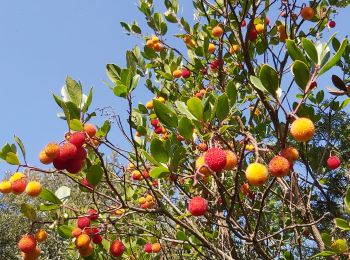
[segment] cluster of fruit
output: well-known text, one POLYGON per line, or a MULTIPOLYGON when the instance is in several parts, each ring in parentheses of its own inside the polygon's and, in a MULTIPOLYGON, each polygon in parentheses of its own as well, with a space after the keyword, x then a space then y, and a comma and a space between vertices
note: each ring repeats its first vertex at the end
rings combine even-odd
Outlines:
POLYGON ((185 68, 181 70, 179 69, 177 69, 172 72, 172 74, 174 78, 178 78, 182 77, 186 79, 190 77, 191 75, 190 69, 189 71, 187 68, 185 68))
POLYGON ((41 194, 42 188, 40 182, 36 181, 31 181, 27 183, 27 176, 20 172, 16 172, 11 176, 9 180, 3 180, 0 184, 0 192, 4 194, 12 193, 16 195, 22 194, 25 191, 28 196, 32 197, 36 197, 41 194))
POLYGON ((42 242, 46 241, 46 240, 48 236, 45 230, 40 229, 33 235, 29 234, 25 235, 19 240, 18 245, 19 248, 22 253, 23 260, 34 260, 38 259, 41 253, 41 249, 36 244, 42 242))
POLYGON ((146 243, 144 246, 144 252, 147 253, 159 253, 161 251, 161 247, 160 243, 146 243))
POLYGON ((138 200, 139 203, 141 208, 144 209, 149 209, 154 207, 155 205, 155 200, 153 196, 149 194, 144 197, 140 197, 138 200))
POLYGON ((147 47, 152 49, 157 52, 158 52, 162 51, 163 47, 162 43, 160 42, 158 37, 156 36, 152 36, 151 38, 146 41, 146 45, 147 47))
POLYGON ((156 118, 154 119, 152 119, 151 124, 154 128, 154 132, 157 134, 164 134, 166 133, 166 129, 162 126, 159 124, 159 120, 156 118))
POLYGON ((83 167, 86 159, 87 153, 85 146, 86 142, 94 143, 94 138, 96 134, 96 128, 91 124, 84 124, 84 131, 79 131, 70 133, 66 135, 66 140, 63 144, 59 145, 56 143, 51 143, 47 144, 45 148, 40 152, 39 156, 39 160, 44 164, 48 164, 53 163, 53 166, 58 170, 66 170, 70 173, 74 174, 79 172, 83 167))

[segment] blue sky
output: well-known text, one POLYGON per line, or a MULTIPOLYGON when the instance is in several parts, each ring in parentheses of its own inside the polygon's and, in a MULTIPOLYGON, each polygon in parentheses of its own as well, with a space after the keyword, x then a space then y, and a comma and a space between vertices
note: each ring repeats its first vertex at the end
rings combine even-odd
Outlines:
MULTIPOLYGON (((140 38, 126 36, 119 24, 120 20, 131 22, 135 19, 142 24, 143 18, 136 8, 136 0, 124 1, 107 0, 103 1, 91 0, 75 0, 47 1, 43 0, 29 1, 16 1, 2 0, 0 12, 0 107, 1 114, 0 139, 0 145, 12 140, 14 133, 22 139, 26 147, 29 160, 31 164, 38 165, 37 155, 46 143, 55 140, 61 140, 66 129, 66 124, 55 116, 59 109, 52 98, 52 93, 59 93, 67 74, 82 82, 86 93, 90 86, 94 86, 95 92, 92 108, 112 106, 118 114, 123 115, 126 108, 123 101, 113 95, 103 81, 108 79, 105 73, 105 64, 110 63, 124 64, 126 50, 131 48, 136 44, 144 43, 140 38)), ((152 96, 142 88, 135 93, 136 101, 145 102, 152 96)), ((192 4, 188 1, 181 1, 186 3, 185 16, 192 18, 192 4)), ((338 30, 344 28, 339 28, 339 24, 346 24, 346 11, 342 10, 343 14, 337 18, 338 30)), ((1 161, 0 166, 0 175, 6 171, 15 169, 1 161)), ((112 135, 115 141, 119 141, 115 131, 112 135)), ((346 29, 339 36, 344 36, 346 29)))

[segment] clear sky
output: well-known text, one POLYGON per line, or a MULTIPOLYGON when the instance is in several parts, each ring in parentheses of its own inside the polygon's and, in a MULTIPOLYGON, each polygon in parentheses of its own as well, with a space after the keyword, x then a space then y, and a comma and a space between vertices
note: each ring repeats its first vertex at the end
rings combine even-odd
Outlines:
MULTIPOLYGON (((27 1, 2 0, 0 12, 0 109, 1 113, 0 136, 0 145, 12 140, 14 133, 22 139, 26 147, 30 163, 38 165, 37 155, 46 143, 55 140, 61 140, 66 129, 66 123, 55 116, 59 109, 52 98, 52 93, 59 93, 67 74, 82 82, 86 93, 90 86, 94 86, 95 92, 94 101, 91 108, 111 106, 121 115, 125 115, 125 107, 121 99, 114 96, 102 80, 108 80, 105 71, 105 64, 110 63, 124 64, 126 50, 143 41, 135 37, 128 37, 121 28, 119 21, 126 21, 131 22, 135 19, 141 23, 144 18, 137 9, 135 0, 122 1, 114 0, 73 0, 49 1, 45 0, 27 1)), ((135 93, 136 101, 147 101, 151 95, 142 88, 135 93)), ((337 19, 337 24, 343 24, 343 36, 347 30, 344 28, 347 22, 345 18, 349 14, 349 10, 342 10, 343 14, 337 19)), ((179 1, 185 2, 187 7, 183 9, 186 16, 192 18, 192 4, 188 1, 179 1)), ((3 162, 0 165, 0 175, 6 171, 15 169, 3 162)), ((117 142, 118 138, 115 132, 112 135, 117 142)))

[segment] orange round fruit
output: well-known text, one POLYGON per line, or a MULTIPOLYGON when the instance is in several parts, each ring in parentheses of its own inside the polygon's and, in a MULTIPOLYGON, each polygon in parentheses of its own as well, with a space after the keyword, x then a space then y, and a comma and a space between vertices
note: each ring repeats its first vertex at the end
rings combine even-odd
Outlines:
POLYGON ((176 70, 173 71, 172 74, 174 78, 179 78, 183 75, 182 74, 181 70, 176 69, 176 70))
POLYGON ((32 197, 36 197, 41 193, 42 189, 42 187, 40 183, 36 181, 32 181, 28 183, 26 187, 26 191, 27 195, 28 195, 32 197))
POLYGON ((205 176, 209 176, 211 172, 210 171, 208 167, 206 166, 205 165, 205 161, 204 156, 200 156, 200 158, 199 156, 195 163, 196 170, 205 176))
POLYGON ((315 132, 315 127, 313 123, 310 119, 301 117, 295 120, 291 125, 290 133, 296 141, 305 142, 311 140, 315 132))
POLYGON ((37 246, 37 242, 34 236, 32 235, 24 235, 20 240, 18 243, 18 246, 21 251, 25 253, 29 253, 35 250, 36 246, 37 246))
POLYGON ((58 144, 53 142, 48 144, 47 144, 44 149, 45 153, 49 158, 54 159, 59 155, 59 151, 60 149, 58 144))
POLYGON ((35 237, 38 242, 42 242, 46 241, 46 240, 48 236, 46 231, 42 229, 41 229, 37 231, 35 235, 35 237))
POLYGON ((89 124, 85 124, 84 126, 84 130, 90 137, 94 137, 95 136, 97 131, 95 126, 91 124, 87 123, 89 124))
POLYGON ((288 161, 292 162, 298 159, 299 157, 299 153, 297 149, 293 147, 287 147, 283 149, 280 153, 281 156, 285 157, 288 161))
POLYGON ((91 240, 89 236, 89 235, 82 233, 84 234, 79 235, 76 239, 75 244, 78 249, 83 248, 85 248, 89 246, 91 240))
POLYGON ((303 19, 308 20, 312 20, 310 19, 314 18, 315 14, 315 12, 313 8, 308 6, 309 7, 305 7, 301 9, 301 13, 300 14, 303 19))
POLYGON ((255 27, 256 32, 259 34, 263 33, 265 29, 264 26, 264 24, 258 23, 260 24, 256 24, 255 27))
POLYGON ((148 48, 152 48, 153 50, 154 45, 153 41, 150 39, 146 41, 146 45, 148 48))
POLYGON ((249 183, 250 184, 254 186, 259 186, 265 183, 267 180, 269 176, 268 174, 268 170, 266 166, 260 163, 252 163, 248 165, 248 166, 245 173, 247 179, 249 183))
POLYGON ((270 171, 272 176, 277 177, 283 177, 287 175, 288 175, 290 168, 290 164, 288 160, 284 157, 278 155, 274 157, 273 157, 270 162, 269 165, 269 171, 270 171))
POLYGON ((212 34, 213 36, 219 38, 217 37, 221 37, 223 33, 223 29, 219 26, 218 25, 216 26, 212 29, 212 34))
POLYGON ((211 54, 215 52, 216 47, 213 43, 209 43, 208 48, 208 52, 211 54))
POLYGON ((41 253, 41 251, 39 247, 36 247, 33 251, 26 253, 22 252, 22 254, 23 260, 37 260, 39 257, 41 253))
POLYGON ((54 159, 49 157, 46 153, 45 150, 42 150, 39 154, 39 161, 43 164, 47 165, 53 162, 54 159))
POLYGON ((231 46, 229 51, 232 55, 236 53, 240 50, 240 46, 236 44, 235 44, 231 46))
POLYGON ((153 253, 157 253, 161 251, 161 245, 158 243, 153 243, 151 248, 153 253))
POLYGON ((226 164, 224 169, 227 170, 231 170, 235 167, 236 167, 238 160, 237 155, 233 152, 228 150, 227 152, 226 150, 226 164))
POLYGON ((79 252, 82 257, 87 257, 91 255, 92 255, 92 254, 94 250, 94 249, 91 243, 90 243, 86 246, 88 247, 85 247, 79 248, 79 252))
POLYGON ((12 185, 10 181, 2 181, 0 184, 0 192, 4 194, 7 194, 12 192, 12 185))

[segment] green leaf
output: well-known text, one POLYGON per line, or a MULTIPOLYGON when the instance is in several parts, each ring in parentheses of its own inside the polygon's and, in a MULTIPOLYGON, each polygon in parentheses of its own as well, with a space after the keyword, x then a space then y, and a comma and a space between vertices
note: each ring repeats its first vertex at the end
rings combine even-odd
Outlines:
POLYGON ((216 117, 217 117, 219 121, 223 121, 228 116, 229 112, 229 106, 228 97, 226 93, 223 94, 217 98, 216 103, 215 109, 216 117))
POLYGON ((121 70, 117 65, 113 64, 107 64, 106 67, 107 74, 110 80, 114 83, 115 83, 120 80, 120 74, 121 70))
POLYGON ((305 63, 298 60, 294 62, 292 66, 292 72, 294 76, 295 81, 300 88, 304 90, 305 90, 306 87, 310 79, 310 72, 308 67, 305 63))
POLYGON ((304 54, 303 53, 300 49, 301 48, 297 46, 294 40, 287 39, 286 42, 286 46, 289 54, 293 60, 293 61, 298 60, 303 61, 301 62, 307 63, 307 61, 304 54))
POLYGON ((176 232, 176 239, 179 240, 183 241, 187 241, 187 237, 189 237, 181 230, 180 230, 176 232))
POLYGON ((81 84, 77 82, 70 77, 68 76, 66 79, 66 87, 69 97, 70 101, 72 102, 79 108, 81 107, 82 97, 82 88, 81 84))
POLYGON ((256 88, 261 91, 264 92, 268 91, 266 89, 259 78, 254 76, 250 76, 250 80, 251 82, 255 87, 256 88))
POLYGON ((93 87, 91 87, 89 93, 89 94, 85 102, 82 110, 84 113, 87 112, 91 104, 93 96, 93 87))
POLYGON ((339 218, 335 218, 335 223, 340 229, 345 230, 350 230, 349 222, 346 221, 346 220, 339 218))
POLYGON ((101 138, 106 136, 109 132, 111 128, 111 124, 109 120, 105 120, 104 124, 100 127, 96 133, 96 137, 101 138))
POLYGON ((6 155, 6 162, 12 165, 18 165, 20 164, 17 154, 16 154, 12 152, 8 152, 6 155))
POLYGON ((91 165, 87 170, 87 172, 86 177, 88 181, 92 186, 96 186, 102 179, 103 174, 103 170, 101 166, 102 165, 91 165))
POLYGON ((45 188, 44 187, 42 191, 39 196, 39 197, 47 201, 51 202, 55 204, 62 204, 62 201, 58 198, 49 190, 45 188))
POLYGON ((178 123, 178 121, 176 113, 166 105, 157 100, 154 100, 153 102, 154 106, 154 110, 161 123, 170 127, 177 127, 178 123))
POLYGON ((35 209, 30 205, 26 203, 22 203, 20 207, 21 207, 21 213, 26 217, 31 220, 35 220, 37 217, 37 215, 35 209))
POLYGON ((181 101, 175 101, 175 104, 177 108, 182 114, 187 116, 187 118, 192 119, 190 120, 195 119, 196 119, 191 113, 188 109, 185 103, 181 101))
POLYGON ((336 254, 336 252, 332 251, 323 251, 317 254, 312 256, 311 258, 314 258, 322 256, 331 256, 336 254))
POLYGON ((237 101, 238 93, 237 94, 237 89, 235 85, 234 81, 230 81, 227 85, 225 91, 227 95, 230 102, 230 106, 234 106, 237 101))
POLYGON ((66 239, 72 238, 70 237, 73 235, 71 235, 74 228, 75 227, 73 227, 66 225, 61 225, 57 227, 57 231, 60 236, 66 239))
POLYGON ((54 99, 57 104, 61 107, 64 113, 67 123, 69 124, 70 118, 70 113, 68 108, 65 102, 59 98, 59 97, 54 94, 53 95, 54 99))
POLYGON ((48 211, 55 210, 60 208, 60 205, 56 204, 43 204, 39 206, 39 210, 42 211, 48 211))
POLYGON ((187 100, 187 107, 188 109, 191 113, 193 115, 199 120, 201 120, 203 119, 203 115, 204 107, 200 99, 196 97, 193 97, 187 100))
POLYGON ((344 199, 345 204, 348 209, 350 210, 350 185, 347 190, 346 195, 344 199))
POLYGON ((151 155, 155 158, 154 159, 160 162, 164 163, 168 162, 169 158, 169 156, 167 152, 164 147, 163 142, 156 138, 154 138, 151 143, 150 148, 151 155))
POLYGON ((327 71, 335 65, 341 58, 344 52, 347 45, 348 41, 347 39, 344 39, 340 47, 334 56, 320 69, 319 74, 320 75, 321 75, 327 71))
POLYGON ((157 161, 145 151, 143 149, 142 153, 143 155, 146 159, 147 160, 153 164, 156 165, 160 166, 161 164, 157 161))
POLYGON ((24 160, 26 160, 26 154, 24 145, 20 138, 15 135, 14 134, 14 138, 20 149, 22 153, 24 160))
POLYGON ((127 93, 128 87, 120 81, 117 81, 115 87, 113 88, 113 92, 116 96, 120 97, 124 97, 125 98, 127 93))
POLYGON ((135 75, 132 79, 130 87, 128 90, 128 94, 129 93, 134 90, 137 86, 138 83, 140 79, 140 75, 136 74, 138 75, 135 75))
POLYGON ((331 236, 330 235, 326 233, 323 233, 321 234, 322 240, 325 244, 327 246, 331 246, 332 240, 331 236))
POLYGON ((158 166, 160 167, 154 167, 150 172, 150 176, 155 179, 163 178, 164 177, 168 175, 169 171, 168 169, 162 166, 158 166))
POLYGON ((83 131, 84 129, 82 122, 78 119, 73 119, 72 121, 71 119, 69 125, 71 130, 76 131, 83 131))
POLYGON ((180 135, 182 135, 185 139, 190 140, 192 139, 193 131, 194 127, 191 121, 191 120, 186 117, 181 117, 181 120, 180 118, 178 128, 180 135))
POLYGON ((55 193, 55 196, 59 199, 63 201, 64 201, 64 200, 69 198, 71 193, 71 189, 69 187, 65 186, 62 186, 58 188, 55 193))
POLYGON ((275 97, 276 96, 276 92, 279 86, 279 83, 278 74, 273 68, 266 64, 264 64, 261 68, 260 70, 259 77, 261 81, 262 84, 267 91, 275 97))
POLYGON ((312 42, 312 41, 306 38, 303 38, 302 41, 302 45, 308 57, 316 64, 318 64, 318 55, 317 50, 315 46, 312 42))

